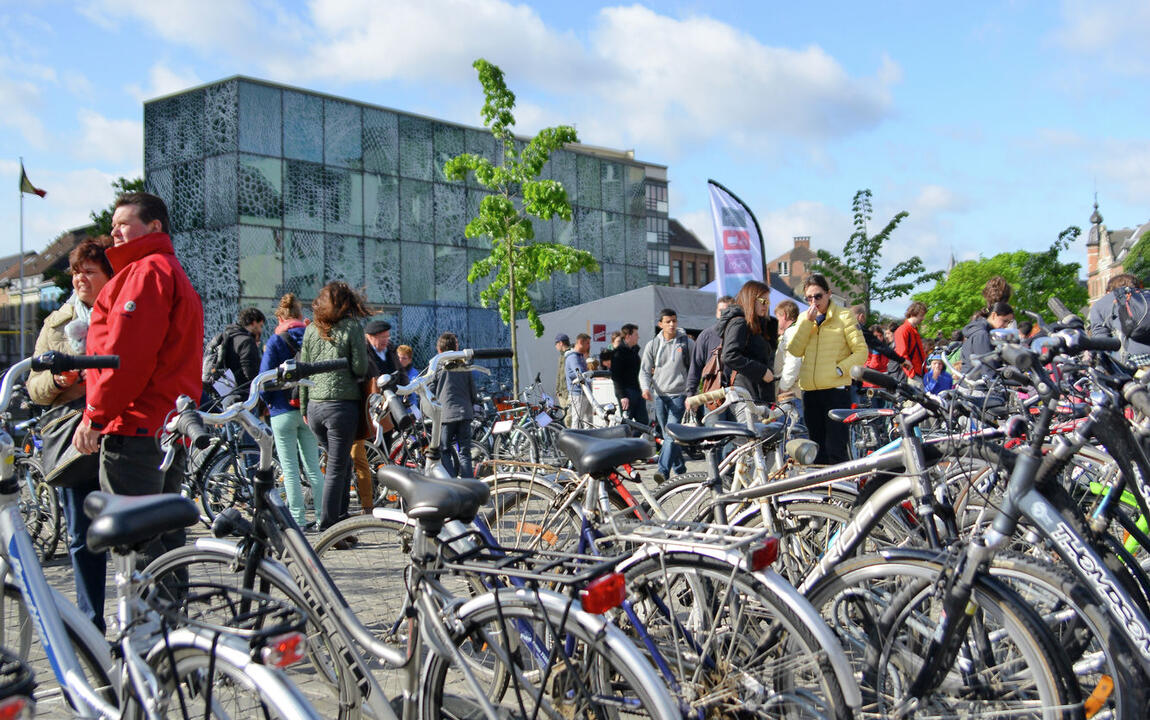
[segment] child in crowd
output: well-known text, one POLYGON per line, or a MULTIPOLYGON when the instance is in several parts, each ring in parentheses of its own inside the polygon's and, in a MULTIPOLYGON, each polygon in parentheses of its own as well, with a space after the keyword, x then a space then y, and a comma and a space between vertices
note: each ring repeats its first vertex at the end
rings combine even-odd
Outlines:
POLYGON ((941 354, 936 353, 929 356, 929 369, 923 378, 924 388, 928 393, 936 394, 942 391, 952 389, 953 385, 953 378, 945 369, 944 363, 941 354))

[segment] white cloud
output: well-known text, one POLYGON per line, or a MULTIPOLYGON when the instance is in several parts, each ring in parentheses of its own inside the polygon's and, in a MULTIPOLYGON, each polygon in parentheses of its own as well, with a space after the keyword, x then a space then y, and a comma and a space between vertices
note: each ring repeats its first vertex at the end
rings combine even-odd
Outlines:
POLYGON ((78 115, 80 127, 80 137, 75 146, 75 157, 86 160, 104 161, 119 167, 139 164, 142 158, 143 125, 140 121, 121 119, 110 119, 92 110, 82 109, 78 115))
POLYGON ((32 63, 22 62, 9 57, 0 56, 0 102, 3 106, 3 111, 0 115, 0 126, 10 127, 22 135, 25 141, 36 148, 46 147, 48 140, 44 124, 39 115, 43 101, 40 85, 56 83, 56 74, 53 68, 32 63))
POLYGON ((960 211, 968 207, 967 200, 950 189, 935 185, 925 185, 920 191, 913 203, 911 214, 922 213, 931 214, 939 212, 960 211))
MULTIPOLYGON (((25 251, 40 251, 63 232, 89 224, 91 211, 108 207, 114 198, 111 183, 117 176, 91 168, 62 172, 36 169, 32 178, 37 186, 47 191, 47 196, 42 199, 30 195, 25 201, 25 251)), ((0 211, 0 222, 14 231, 6 234, 0 244, 0 255, 16 254, 19 250, 19 208, 14 204, 0 211)), ((0 162, 0 173, 15 178, 19 164, 11 163, 12 169, 0 162)), ((141 173, 137 168, 132 176, 141 173)))
POLYGON ((1050 35, 1055 44, 1077 54, 1101 59, 1110 71, 1125 75, 1141 75, 1150 73, 1150 51, 1144 39, 1150 34, 1150 5, 1143 0, 1063 0, 1060 13, 1062 24, 1050 35))
POLYGON ((197 85, 202 82, 194 71, 186 68, 178 70, 173 69, 162 63, 156 63, 149 70, 149 86, 144 88, 137 84, 130 84, 125 87, 125 91, 134 99, 141 103, 162 96, 184 90, 197 85))
POLYGON ((1120 197, 1135 207, 1145 208, 1146 198, 1150 196, 1150 141, 1139 140, 1135 141, 1112 141, 1104 144, 1101 158, 1095 165, 1093 169, 1106 185, 1114 184, 1120 197))

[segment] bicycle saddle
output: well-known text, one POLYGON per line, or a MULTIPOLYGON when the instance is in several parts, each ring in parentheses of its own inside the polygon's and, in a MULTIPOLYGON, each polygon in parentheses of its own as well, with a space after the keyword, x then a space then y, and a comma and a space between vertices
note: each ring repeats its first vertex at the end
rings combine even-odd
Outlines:
POLYGON ((193 501, 180 495, 170 493, 134 496, 117 495, 101 492, 91 492, 84 501, 84 512, 92 521, 87 534, 86 542, 91 552, 102 552, 111 548, 139 548, 164 532, 179 527, 187 527, 198 522, 200 517, 198 508, 193 501))
POLYGON ((468 522, 474 518, 479 508, 490 498, 490 489, 484 482, 468 479, 451 479, 429 476, 409 468, 394 466, 385 466, 377 470, 376 476, 379 482, 400 495, 405 502, 407 516, 422 523, 427 527, 440 526, 448 520, 457 519, 468 522))
POLYGON ((883 417, 889 417, 895 415, 894 409, 880 408, 842 408, 829 410, 827 414, 830 419, 836 422, 851 424, 850 423, 865 421, 883 417))
POLYGON ((623 464, 650 457, 653 451, 653 446, 648 440, 641 438, 617 438, 590 436, 573 430, 563 430, 556 441, 556 447, 571 461, 576 472, 582 474, 597 474, 607 472, 623 464))
POLYGON ((584 436, 604 439, 611 438, 617 439, 624 438, 629 438, 634 436, 633 432, 627 425, 613 425, 609 426, 592 428, 583 428, 579 429, 569 428, 565 432, 576 433, 584 436))
POLYGON ((719 421, 711 425, 697 426, 674 423, 668 423, 666 427, 667 434, 676 442, 683 445, 693 445, 708 442, 724 442, 732 438, 754 438, 759 436, 756 432, 739 423, 724 421, 719 421))

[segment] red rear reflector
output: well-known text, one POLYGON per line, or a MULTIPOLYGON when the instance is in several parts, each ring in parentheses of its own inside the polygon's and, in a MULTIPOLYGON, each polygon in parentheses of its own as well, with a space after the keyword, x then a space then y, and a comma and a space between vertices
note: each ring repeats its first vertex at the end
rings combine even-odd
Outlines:
POLYGON ((774 537, 768 537, 761 546, 750 552, 749 563, 751 571, 758 571, 766 568, 773 564, 778 558, 779 542, 778 538, 774 537))
POLYGON ((32 718, 34 715, 35 704, 27 697, 18 695, 7 698, 0 702, 0 720, 24 720, 32 718))
POLYGON ((264 664, 270 665, 281 668, 287 667, 303 659, 306 646, 306 636, 301 632, 291 632, 271 638, 262 650, 261 655, 264 664))
POLYGON ((619 573, 612 573, 596 579, 581 591, 581 603, 584 610, 594 614, 601 614, 622 604, 625 598, 625 580, 623 575, 619 573))

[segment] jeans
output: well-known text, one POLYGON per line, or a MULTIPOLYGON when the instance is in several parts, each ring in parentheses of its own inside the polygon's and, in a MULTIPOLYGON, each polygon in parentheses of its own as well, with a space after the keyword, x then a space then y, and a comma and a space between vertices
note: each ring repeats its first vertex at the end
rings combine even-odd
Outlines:
POLYGON ((360 403, 354 400, 312 401, 308 407, 308 421, 318 440, 325 447, 327 459, 319 524, 320 530, 331 526, 348 514, 350 485, 352 474, 351 450, 356 438, 360 413, 360 403))
POLYGON ((570 404, 568 410, 568 426, 573 429, 592 428, 593 410, 590 401, 581 393, 572 393, 569 398, 570 404))
POLYGON ((655 395, 655 408, 656 418, 663 433, 663 444, 658 463, 658 471, 666 478, 671 477, 671 471, 677 474, 686 472, 686 466, 681 447, 676 443, 672 442, 666 431, 666 427, 669 422, 680 423, 685 411, 685 396, 675 396, 655 395))
MULTIPOLYGON (((99 480, 101 489, 106 492, 132 496, 163 493, 180 493, 184 470, 184 462, 174 462, 166 474, 160 467, 165 456, 154 437, 146 436, 103 435, 101 439, 99 480)), ((152 541, 137 554, 137 567, 142 568, 164 552, 184 546, 186 539, 185 527, 171 529, 152 541)))
POLYGON ((58 492, 61 502, 63 514, 71 539, 68 549, 75 576, 77 606, 94 624, 103 633, 106 629, 104 614, 105 600, 107 553, 94 553, 87 548, 86 537, 91 521, 83 511, 83 503, 89 493, 100 489, 98 478, 93 477, 90 482, 70 488, 59 488, 58 492))
POLYGON ((628 411, 632 420, 643 425, 649 425, 650 421, 647 406, 647 402, 642 396, 642 392, 637 388, 625 388, 623 392, 629 403, 628 411))
POLYGON ((473 471, 471 453, 471 419, 442 423, 440 447, 444 466, 453 477, 473 478, 473 471), (454 449, 458 443, 458 455, 454 449))
POLYGON ((850 392, 848 387, 806 391, 803 397, 805 419, 811 440, 820 445, 815 464, 836 464, 849 460, 849 431, 844 423, 831 421, 827 416, 828 410, 849 407, 850 401, 850 392))
POLYGON ((270 417, 277 452, 284 475, 284 484, 287 504, 293 518, 301 528, 306 524, 306 513, 299 460, 302 456, 304 467, 312 493, 313 508, 317 519, 320 517, 324 480, 320 471, 318 443, 314 433, 303 421, 301 414, 297 409, 270 417))

